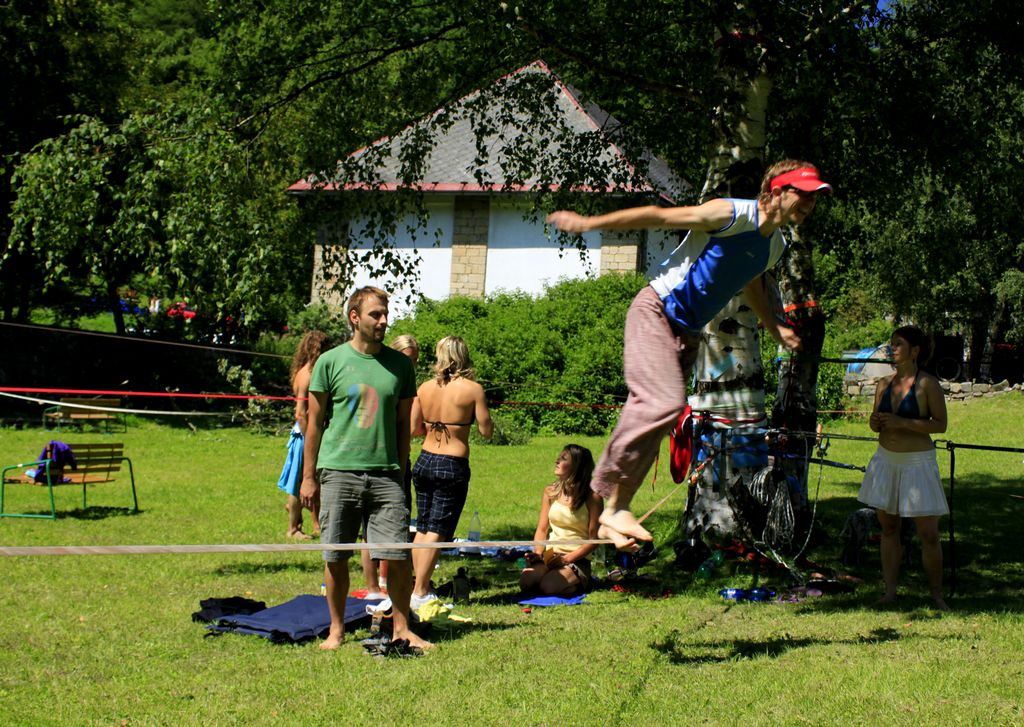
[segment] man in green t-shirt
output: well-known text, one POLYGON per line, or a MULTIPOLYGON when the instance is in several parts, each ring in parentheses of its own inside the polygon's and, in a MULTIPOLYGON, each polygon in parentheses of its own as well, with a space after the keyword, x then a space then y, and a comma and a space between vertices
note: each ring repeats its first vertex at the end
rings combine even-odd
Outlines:
MULTIPOLYGON (((411 406, 416 393, 415 372, 407 356, 382 345, 388 322, 388 295, 380 289, 366 286, 354 292, 346 305, 353 338, 319 357, 312 371, 300 498, 305 505, 320 499, 321 542, 328 543, 354 543, 365 520, 367 543, 405 543, 408 539, 409 512, 404 491, 405 469, 409 460, 411 406)), ((408 550, 373 548, 370 556, 389 561, 389 589, 393 606, 393 639, 406 639, 412 647, 426 648, 431 645, 409 630, 409 603, 412 590, 412 570, 408 550)), ((324 551, 326 592, 331 619, 330 633, 320 648, 337 649, 344 637, 344 615, 349 585, 348 562, 350 551, 324 551)))

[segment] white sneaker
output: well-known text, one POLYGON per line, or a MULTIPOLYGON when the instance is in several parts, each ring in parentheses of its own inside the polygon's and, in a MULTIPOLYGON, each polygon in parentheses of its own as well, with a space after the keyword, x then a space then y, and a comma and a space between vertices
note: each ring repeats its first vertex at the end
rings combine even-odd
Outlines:
POLYGON ((428 592, 428 594, 422 597, 415 594, 412 594, 410 598, 410 609, 413 611, 417 611, 420 607, 429 602, 438 599, 437 593, 432 592, 428 592))
POLYGON ((366 607, 366 612, 372 615, 378 613, 383 614, 392 609, 392 602, 390 598, 385 598, 384 600, 374 604, 368 604, 366 607))
POLYGON ((373 592, 368 592, 364 598, 364 600, 374 600, 378 601, 386 599, 388 597, 387 594, 379 591, 371 591, 373 592))

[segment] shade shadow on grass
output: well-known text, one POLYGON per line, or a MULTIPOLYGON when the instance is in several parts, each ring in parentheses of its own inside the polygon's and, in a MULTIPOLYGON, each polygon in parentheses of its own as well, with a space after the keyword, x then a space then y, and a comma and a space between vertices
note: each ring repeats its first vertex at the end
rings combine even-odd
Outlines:
MULTIPOLYGON (((949 603, 956 612, 1021 611, 1024 592, 1024 554, 1019 546, 1020 521, 1024 513, 1024 503, 1009 497, 1022 489, 1022 482, 1016 479, 997 479, 979 474, 956 478, 952 510, 954 540, 949 537, 949 517, 942 518, 939 525, 944 557, 944 591, 956 591, 949 603)), ((915 539, 910 565, 901 569, 900 591, 913 599, 920 595, 927 597, 927 586, 921 569, 919 544, 915 539)), ((865 559, 855 571, 864 578, 872 590, 880 586, 880 563, 877 545, 871 545, 864 550, 865 559)))
POLYGON ((322 565, 322 562, 311 566, 309 562, 299 561, 289 561, 269 563, 256 563, 240 561, 221 565, 213 570, 214 575, 220 576, 276 574, 291 571, 299 571, 306 573, 312 570, 317 570, 316 565, 322 565))
MULTIPOLYGON (((956 591, 949 603, 956 612, 1020 611, 1024 601, 1024 553, 1019 546, 1020 521, 1024 513, 1024 502, 1011 496, 1024 492, 1024 479, 1010 477, 998 478, 983 473, 956 477, 952 505, 954 540, 949 539, 949 517, 940 518, 940 533, 944 554, 944 592, 956 591)), ((824 568, 858 575, 865 582, 856 588, 856 597, 809 599, 800 607, 823 611, 870 608, 882 593, 879 545, 871 542, 863 549, 861 562, 854 567, 839 562, 843 544, 838 536, 849 514, 863 506, 853 495, 818 499, 816 503, 815 532, 804 555, 824 568)), ((915 537, 905 565, 901 568, 900 587, 901 599, 896 609, 902 611, 931 610, 927 584, 921 566, 920 545, 915 537)), ((672 563, 671 548, 660 546, 658 567, 663 577, 671 578, 672 563)), ((745 585, 752 577, 738 574, 730 579, 719 576, 711 583, 731 587, 745 585)), ((770 578, 775 586, 786 578, 776 574, 770 578)), ((678 529, 668 543, 681 539, 678 529)), ((857 482, 847 482, 852 493, 857 482)), ((815 489, 812 482, 811 497, 814 504, 815 489)), ((949 480, 944 478, 944 486, 949 489, 949 480)), ((782 554, 789 561, 793 556, 782 554)))
POLYGON ((693 644, 684 642, 679 631, 671 630, 663 640, 652 643, 650 647, 667 658, 672 665, 696 665, 725 662, 746 659, 777 658, 792 650, 819 645, 833 646, 843 644, 855 645, 878 644, 896 641, 903 637, 896 629, 883 628, 874 630, 867 635, 852 639, 786 638, 719 640, 693 644))
POLYGON ((133 516, 146 512, 141 509, 134 511, 130 508, 126 507, 100 506, 91 506, 85 509, 78 508, 74 510, 57 512, 57 519, 71 519, 87 521, 108 519, 112 517, 133 516))

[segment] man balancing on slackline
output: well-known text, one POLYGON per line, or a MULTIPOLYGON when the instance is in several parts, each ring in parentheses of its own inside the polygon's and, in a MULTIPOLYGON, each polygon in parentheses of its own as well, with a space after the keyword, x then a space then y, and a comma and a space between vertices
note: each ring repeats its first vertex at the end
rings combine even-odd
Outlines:
POLYGON ((757 200, 715 199, 700 205, 669 208, 645 206, 589 217, 563 210, 552 213, 546 220, 562 231, 577 234, 595 230, 684 229, 690 232, 662 265, 659 275, 635 297, 626 316, 623 373, 630 393, 593 475, 592 488, 607 500, 600 518, 600 537, 611 539, 619 549, 635 547, 637 540, 649 541, 653 538, 630 511, 630 503, 656 457, 663 440, 677 420, 686 400, 686 383, 697 354, 702 329, 740 289, 770 334, 788 350, 800 349, 800 337, 776 318, 761 276, 779 260, 786 246, 780 227, 802 223, 814 209, 818 192, 831 192, 831 186, 820 179, 817 168, 805 161, 783 160, 766 171, 757 200))

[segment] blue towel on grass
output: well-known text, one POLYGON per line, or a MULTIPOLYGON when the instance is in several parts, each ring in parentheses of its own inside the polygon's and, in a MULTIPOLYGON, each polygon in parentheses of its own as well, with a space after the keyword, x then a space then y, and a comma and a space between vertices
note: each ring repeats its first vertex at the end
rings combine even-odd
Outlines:
POLYGON ((577 605, 582 604, 585 598, 585 593, 571 598, 565 598, 554 596, 537 597, 525 600, 519 601, 519 605, 532 606, 548 606, 571 605, 577 605))
MULTIPOLYGON (((287 602, 249 615, 239 614, 224 617, 206 628, 216 632, 229 632, 261 636, 275 643, 297 643, 328 635, 330 624, 330 617, 325 596, 301 595, 287 602)), ((370 617, 366 610, 366 605, 374 605, 380 602, 348 597, 346 605, 344 620, 346 627, 354 629, 369 623, 370 617)))

